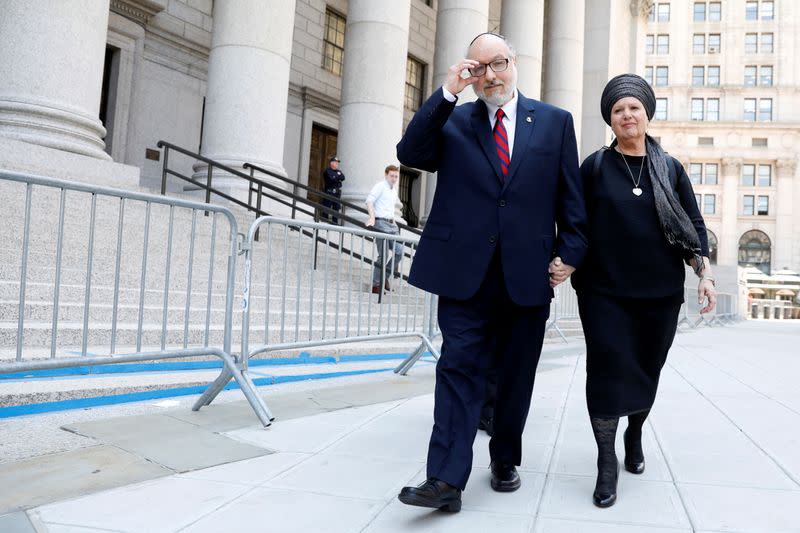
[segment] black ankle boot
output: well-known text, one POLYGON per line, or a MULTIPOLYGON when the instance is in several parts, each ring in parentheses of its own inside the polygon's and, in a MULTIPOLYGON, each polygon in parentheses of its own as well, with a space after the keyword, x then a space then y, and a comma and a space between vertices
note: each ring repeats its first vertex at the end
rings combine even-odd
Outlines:
POLYGON ((632 432, 629 427, 624 434, 625 456, 624 463, 626 471, 635 474, 642 474, 645 470, 645 461, 642 448, 641 435, 640 431, 638 437, 630 435, 632 432))
POLYGON ((597 462, 598 472, 593 498, 594 505, 602 508, 609 507, 615 503, 617 496, 617 488, 619 465, 615 451, 615 439, 618 422, 618 418, 591 418, 591 423, 598 449, 598 458, 597 462))
POLYGON ((642 474, 645 469, 645 461, 641 443, 643 425, 649 413, 649 409, 628 416, 628 426, 624 434, 625 455, 624 464, 627 471, 634 474, 642 474))

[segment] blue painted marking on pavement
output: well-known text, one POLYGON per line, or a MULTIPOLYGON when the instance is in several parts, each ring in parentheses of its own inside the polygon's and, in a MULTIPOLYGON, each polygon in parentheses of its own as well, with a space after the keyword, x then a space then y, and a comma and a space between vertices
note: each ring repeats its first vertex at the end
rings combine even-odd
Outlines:
MULTIPOLYGON (((4 407, 0 408, 0 419, 59 411, 79 409, 173 397, 200 394, 206 389, 207 385, 201 386, 183 387, 128 393, 124 394, 65 400, 25 405, 4 407)), ((377 373, 393 371, 393 367, 392 368, 372 369, 284 376, 272 376, 252 379, 256 386, 266 386, 284 383, 377 373)), ((231 382, 223 390, 239 389, 238 384, 231 382)))

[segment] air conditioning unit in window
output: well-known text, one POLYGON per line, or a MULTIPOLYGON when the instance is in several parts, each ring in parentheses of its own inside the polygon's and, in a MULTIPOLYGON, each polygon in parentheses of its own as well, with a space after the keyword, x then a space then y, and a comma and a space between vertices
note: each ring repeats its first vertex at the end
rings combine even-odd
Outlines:
POLYGON ((719 47, 717 46, 708 45, 708 53, 710 54, 714 54, 719 53, 719 47))

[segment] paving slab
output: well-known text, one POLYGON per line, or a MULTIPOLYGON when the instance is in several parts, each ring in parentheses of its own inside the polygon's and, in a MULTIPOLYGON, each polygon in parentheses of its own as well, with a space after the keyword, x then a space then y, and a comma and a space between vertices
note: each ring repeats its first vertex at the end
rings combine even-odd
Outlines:
POLYGON ((0 530, 4 533, 35 533, 36 531, 25 512, 19 511, 16 512, 0 516, 0 530))
POLYGON ((141 415, 101 421, 88 422, 65 427, 69 431, 88 436, 130 452, 177 472, 184 472, 264 455, 265 450, 203 429, 173 417, 162 415, 141 415))
MULTIPOLYGON (((0 513, 29 508, 48 502, 72 497, 77 494, 94 493, 113 487, 172 474, 172 471, 130 452, 108 445, 99 445, 83 449, 40 457, 19 462, 0 464, 0 478, 3 488, 0 492, 0 513)), ((1 526, 0 531, 6 531, 1 526)))

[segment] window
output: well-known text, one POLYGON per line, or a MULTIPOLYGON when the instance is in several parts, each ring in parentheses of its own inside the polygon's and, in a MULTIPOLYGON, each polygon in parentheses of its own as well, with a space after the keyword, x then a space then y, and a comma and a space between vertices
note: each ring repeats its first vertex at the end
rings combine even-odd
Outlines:
POLYGON ((715 163, 705 163, 705 178, 704 182, 708 185, 718 185, 718 165, 715 163))
POLYGON ((707 229, 707 233, 709 252, 709 260, 711 264, 717 264, 717 257, 718 241, 716 235, 712 231, 707 229))
POLYGON ((712 137, 698 137, 698 146, 714 146, 714 138, 712 137))
POLYGON ((701 66, 692 66, 692 86, 701 86, 705 84, 705 67, 701 66))
POLYGON ((711 54, 720 53, 721 49, 721 39, 720 34, 708 34, 708 53, 711 54))
POLYGON ((656 53, 660 55, 669 55, 669 35, 657 35, 657 42, 656 53))
POLYGON ((705 119, 708 121, 719 121, 719 98, 709 98, 706 102, 706 115, 705 119))
POLYGON ((698 185, 702 183, 702 169, 703 165, 700 163, 690 163, 690 182, 694 185, 698 185))
POLYGON ((657 66, 656 69, 656 80, 655 86, 664 86, 668 85, 668 67, 664 66, 657 66))
POLYGON ((754 215, 754 203, 755 197, 752 195, 745 195, 743 198, 743 206, 742 215, 754 215))
POLYGON ((696 22, 701 22, 706 20, 706 2, 695 2, 693 12, 693 20, 696 22))
POLYGON ((705 54, 705 34, 693 34, 693 54, 705 54))
POLYGON ((744 66, 744 86, 755 86, 757 83, 757 66, 744 66))
POLYGON ((407 66, 405 92, 405 109, 413 112, 419 109, 423 100, 423 92, 425 73, 425 65, 412 57, 407 57, 407 66))
POLYGON ((654 67, 650 66, 646 66, 645 69, 645 73, 644 78, 652 87, 653 83, 654 67))
POLYGON ((758 120, 764 122, 768 122, 772 121, 772 98, 765 98, 759 100, 759 109, 758 120))
POLYGON ((645 42, 646 54, 653 54, 654 52, 654 35, 652 34, 647 34, 646 37, 645 42))
POLYGON ((704 100, 701 98, 691 98, 691 120, 696 121, 703 120, 704 110, 704 100))
POLYGON ((744 121, 756 121, 756 104, 757 100, 754 98, 744 98, 744 121))
POLYGON ((755 165, 751 164, 743 164, 742 167, 742 171, 741 186, 755 186, 755 165))
POLYGON ((698 209, 699 211, 701 208, 701 202, 702 196, 699 194, 695 193, 694 195, 698 209))
POLYGON ((324 39, 323 62, 323 68, 339 76, 343 75, 342 74, 346 20, 344 17, 328 9, 326 12, 326 23, 324 39))
POLYGON ((721 21, 721 2, 710 2, 708 9, 708 20, 713 22, 717 22, 721 21))
POLYGON ((759 165, 758 172, 758 186, 765 187, 769 187, 771 184, 771 165, 765 165, 761 164, 763 165, 759 165))
POLYGON ((762 0, 761 4, 760 17, 763 20, 774 20, 774 2, 771 0, 762 0))
POLYGON ((745 53, 757 53, 758 49, 758 34, 754 33, 747 33, 745 36, 745 53))
POLYGON ((706 194, 703 198, 704 202, 703 203, 703 214, 715 214, 716 196, 715 194, 706 194))
POLYGON ((758 20, 758 1, 747 1, 745 4, 745 14, 746 20, 758 20))
POLYGON ((773 86, 773 66, 762 66, 761 68, 759 84, 763 86, 773 86))
POLYGON ((739 266, 754 266, 759 269, 765 274, 769 274, 771 262, 771 242, 768 236, 763 232, 759 230, 751 230, 744 233, 739 240, 739 266))
POLYGON ((756 214, 760 216, 768 216, 769 212, 769 197, 764 195, 759 195, 758 197, 757 210, 756 214))
POLYGON ((670 3, 659 3, 657 6, 657 22, 669 22, 670 18, 670 3))
POLYGON ((668 116, 668 100, 665 98, 656 98, 656 110, 654 116, 655 119, 660 120, 667 120, 668 116))
POLYGON ((712 86, 720 86, 720 66, 709 66, 708 69, 707 85, 712 86))
POLYGON ((763 53, 773 53, 773 39, 774 37, 772 33, 761 33, 760 52, 763 53))
POLYGON ((755 147, 767 147, 768 145, 768 139, 766 138, 752 138, 752 146, 755 147))

